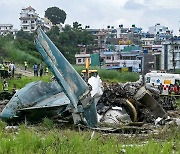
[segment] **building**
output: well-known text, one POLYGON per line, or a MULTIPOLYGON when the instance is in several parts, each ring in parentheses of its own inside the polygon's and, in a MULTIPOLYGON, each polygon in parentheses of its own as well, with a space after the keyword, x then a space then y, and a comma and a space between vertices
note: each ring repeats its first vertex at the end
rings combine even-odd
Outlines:
POLYGON ((155 39, 153 38, 141 38, 142 49, 144 50, 148 50, 152 51, 152 47, 154 44, 155 39))
POLYGON ((114 66, 119 66, 120 60, 120 53, 119 52, 111 51, 105 51, 101 53, 101 57, 103 57, 104 61, 104 65, 105 67, 114 66))
POLYGON ((13 29, 13 25, 11 24, 0 24, 0 35, 4 35, 11 34, 15 36, 15 35, 17 31, 18 30, 13 29))
POLYGON ((161 70, 170 71, 174 71, 174 69, 180 69, 180 37, 174 37, 162 43, 162 47, 161 62, 161 70))
POLYGON ((151 34, 155 34, 153 35, 159 34, 163 34, 167 32, 168 31, 169 31, 168 27, 166 27, 159 24, 161 23, 157 23, 155 26, 149 27, 149 31, 147 31, 151 34))
POLYGON ((22 9, 20 15, 20 25, 22 30, 28 32, 34 32, 36 29, 39 23, 39 21, 41 21, 37 13, 36 14, 36 10, 30 6, 26 8, 24 8, 22 9))
POLYGON ((86 29, 87 31, 91 33, 94 37, 94 39, 95 43, 94 43, 96 47, 103 48, 105 48, 106 44, 106 40, 109 34, 110 30, 108 29, 86 29))
POLYGON ((76 62, 77 65, 84 65, 85 67, 86 58, 90 59, 89 60, 90 65, 91 63, 90 54, 81 53, 79 54, 75 54, 76 62))
POLYGON ((123 25, 119 25, 119 28, 117 28, 117 37, 120 41, 119 42, 120 45, 129 45, 131 44, 140 45, 141 41, 142 28, 139 28, 134 25, 131 26, 133 27, 128 28, 124 28, 123 25))
POLYGON ((161 42, 165 41, 172 37, 172 31, 169 30, 168 27, 160 25, 160 23, 157 23, 155 26, 149 27, 149 29, 148 33, 152 35, 154 35, 155 40, 154 44, 161 44, 161 42))

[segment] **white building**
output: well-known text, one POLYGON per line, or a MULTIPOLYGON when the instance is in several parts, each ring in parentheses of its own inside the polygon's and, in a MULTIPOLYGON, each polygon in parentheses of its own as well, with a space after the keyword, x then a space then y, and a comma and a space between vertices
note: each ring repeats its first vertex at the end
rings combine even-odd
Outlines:
POLYGON ((18 30, 13 29, 13 25, 11 24, 0 24, 0 35, 5 35, 10 34, 15 35, 17 31, 18 30))
POLYGON ((151 34, 155 34, 154 35, 158 34, 165 33, 170 30, 167 29, 169 28, 161 25, 159 24, 161 23, 157 23, 155 26, 149 27, 149 31, 147 31, 151 34))
POLYGON ((90 54, 75 54, 76 62, 77 65, 84 65, 85 67, 86 59, 87 58, 88 58, 91 65, 91 61, 90 54))
POLYGON ((141 38, 142 44, 142 49, 145 50, 145 49, 148 50, 152 50, 152 47, 154 43, 155 39, 153 38, 141 38))
POLYGON ((36 30, 38 22, 39 17, 38 14, 37 14, 35 9, 30 6, 26 8, 24 8, 22 9, 20 14, 20 18, 19 18, 21 23, 20 24, 22 30, 28 32, 34 32, 36 30))
POLYGON ((172 42, 172 40, 166 41, 164 42, 162 47, 161 62, 161 69, 163 70, 170 71, 168 70, 173 70, 175 66, 175 69, 180 69, 180 37, 176 38, 174 38, 172 42), (174 66, 173 64, 174 61, 174 66))
POLYGON ((107 67, 108 66, 119 66, 120 60, 120 56, 119 52, 114 52, 108 51, 110 52, 106 51, 102 53, 101 57, 103 57, 105 62, 105 66, 107 67))

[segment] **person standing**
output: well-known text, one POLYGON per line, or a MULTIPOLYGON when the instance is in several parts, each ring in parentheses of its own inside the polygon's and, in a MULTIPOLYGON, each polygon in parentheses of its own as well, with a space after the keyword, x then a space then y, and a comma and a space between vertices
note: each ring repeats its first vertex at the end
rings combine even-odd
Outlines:
POLYGON ((43 66, 42 61, 39 65, 40 77, 43 75, 43 66))
POLYGON ((27 70, 27 65, 28 67, 27 62, 25 59, 24 64, 25 70, 27 70))
POLYGON ((33 65, 34 75, 34 76, 38 76, 38 65, 36 63, 33 65))
POLYGON ((48 74, 48 66, 47 68, 46 66, 45 71, 46 77, 48 74))
POLYGON ((8 91, 8 84, 6 80, 4 80, 3 83, 3 91, 8 91))
POLYGON ((10 71, 12 77, 14 77, 15 71, 15 66, 14 62, 11 62, 9 67, 10 71))
POLYGON ((1 64, 0 65, 0 74, 1 78, 4 78, 4 67, 3 63, 1 64))

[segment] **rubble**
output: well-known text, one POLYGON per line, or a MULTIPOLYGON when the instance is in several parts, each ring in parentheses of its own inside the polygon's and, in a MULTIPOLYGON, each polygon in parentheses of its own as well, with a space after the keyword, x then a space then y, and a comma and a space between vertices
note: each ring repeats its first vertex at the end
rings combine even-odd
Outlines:
MULTIPOLYGON (((156 124, 163 119, 168 119, 168 115, 167 110, 168 109, 175 109, 175 106, 169 105, 172 107, 168 108, 167 108, 168 104, 163 104, 161 99, 159 90, 155 87, 149 85, 143 86, 142 80, 140 79, 139 81, 135 82, 121 83, 111 84, 105 83, 104 86, 104 92, 97 105, 97 110, 98 114, 100 114, 102 118, 99 120, 102 122, 117 124, 123 123, 120 121, 123 120, 122 116, 124 114, 130 115, 129 116, 131 120, 129 123, 134 122, 138 122, 153 123, 151 124, 156 123, 156 124), (121 110, 113 110, 114 107, 118 107, 122 109, 121 110), (124 109, 123 114, 122 114, 122 110, 124 109)), ((171 96, 174 102, 175 104, 175 99, 171 96)))

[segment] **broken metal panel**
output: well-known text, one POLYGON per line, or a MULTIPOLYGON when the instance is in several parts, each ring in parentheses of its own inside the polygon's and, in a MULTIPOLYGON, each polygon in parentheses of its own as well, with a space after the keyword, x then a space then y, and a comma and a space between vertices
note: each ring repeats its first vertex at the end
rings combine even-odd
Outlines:
POLYGON ((152 113, 155 118, 162 117, 162 118, 167 116, 166 112, 165 111, 158 103, 145 88, 146 87, 141 87, 138 91, 134 97, 134 98, 142 104, 152 113))
POLYGON ((89 93, 89 88, 87 84, 85 82, 66 59, 53 43, 41 29, 39 28, 37 31, 38 35, 36 39, 36 46, 38 50, 42 55, 47 65, 48 65, 55 76, 59 84, 63 87, 64 91, 76 109, 77 107, 78 101, 85 95, 89 93))
POLYGON ((83 100, 89 105, 84 108, 84 113, 83 114, 88 124, 88 126, 93 127, 97 127, 98 120, 97 116, 97 112, 96 105, 94 98, 90 100, 89 99, 89 103, 87 103, 87 99, 83 100))
MULTIPOLYGON (((38 106, 37 104, 42 101, 42 102, 52 96, 62 92, 62 89, 57 82, 46 83, 46 82, 39 81, 37 82, 33 82, 29 84, 28 84, 23 88, 18 91, 11 99, 3 110, 0 115, 1 118, 5 120, 16 118, 17 118, 18 114, 20 111, 20 109, 34 107, 41 108, 44 106, 38 106)), ((47 101, 46 101, 47 103, 49 102, 47 101)), ((65 100, 64 98, 63 101, 65 100)), ((59 101, 61 102, 60 99, 59 101)), ((67 101, 66 103, 68 103, 67 101)))

